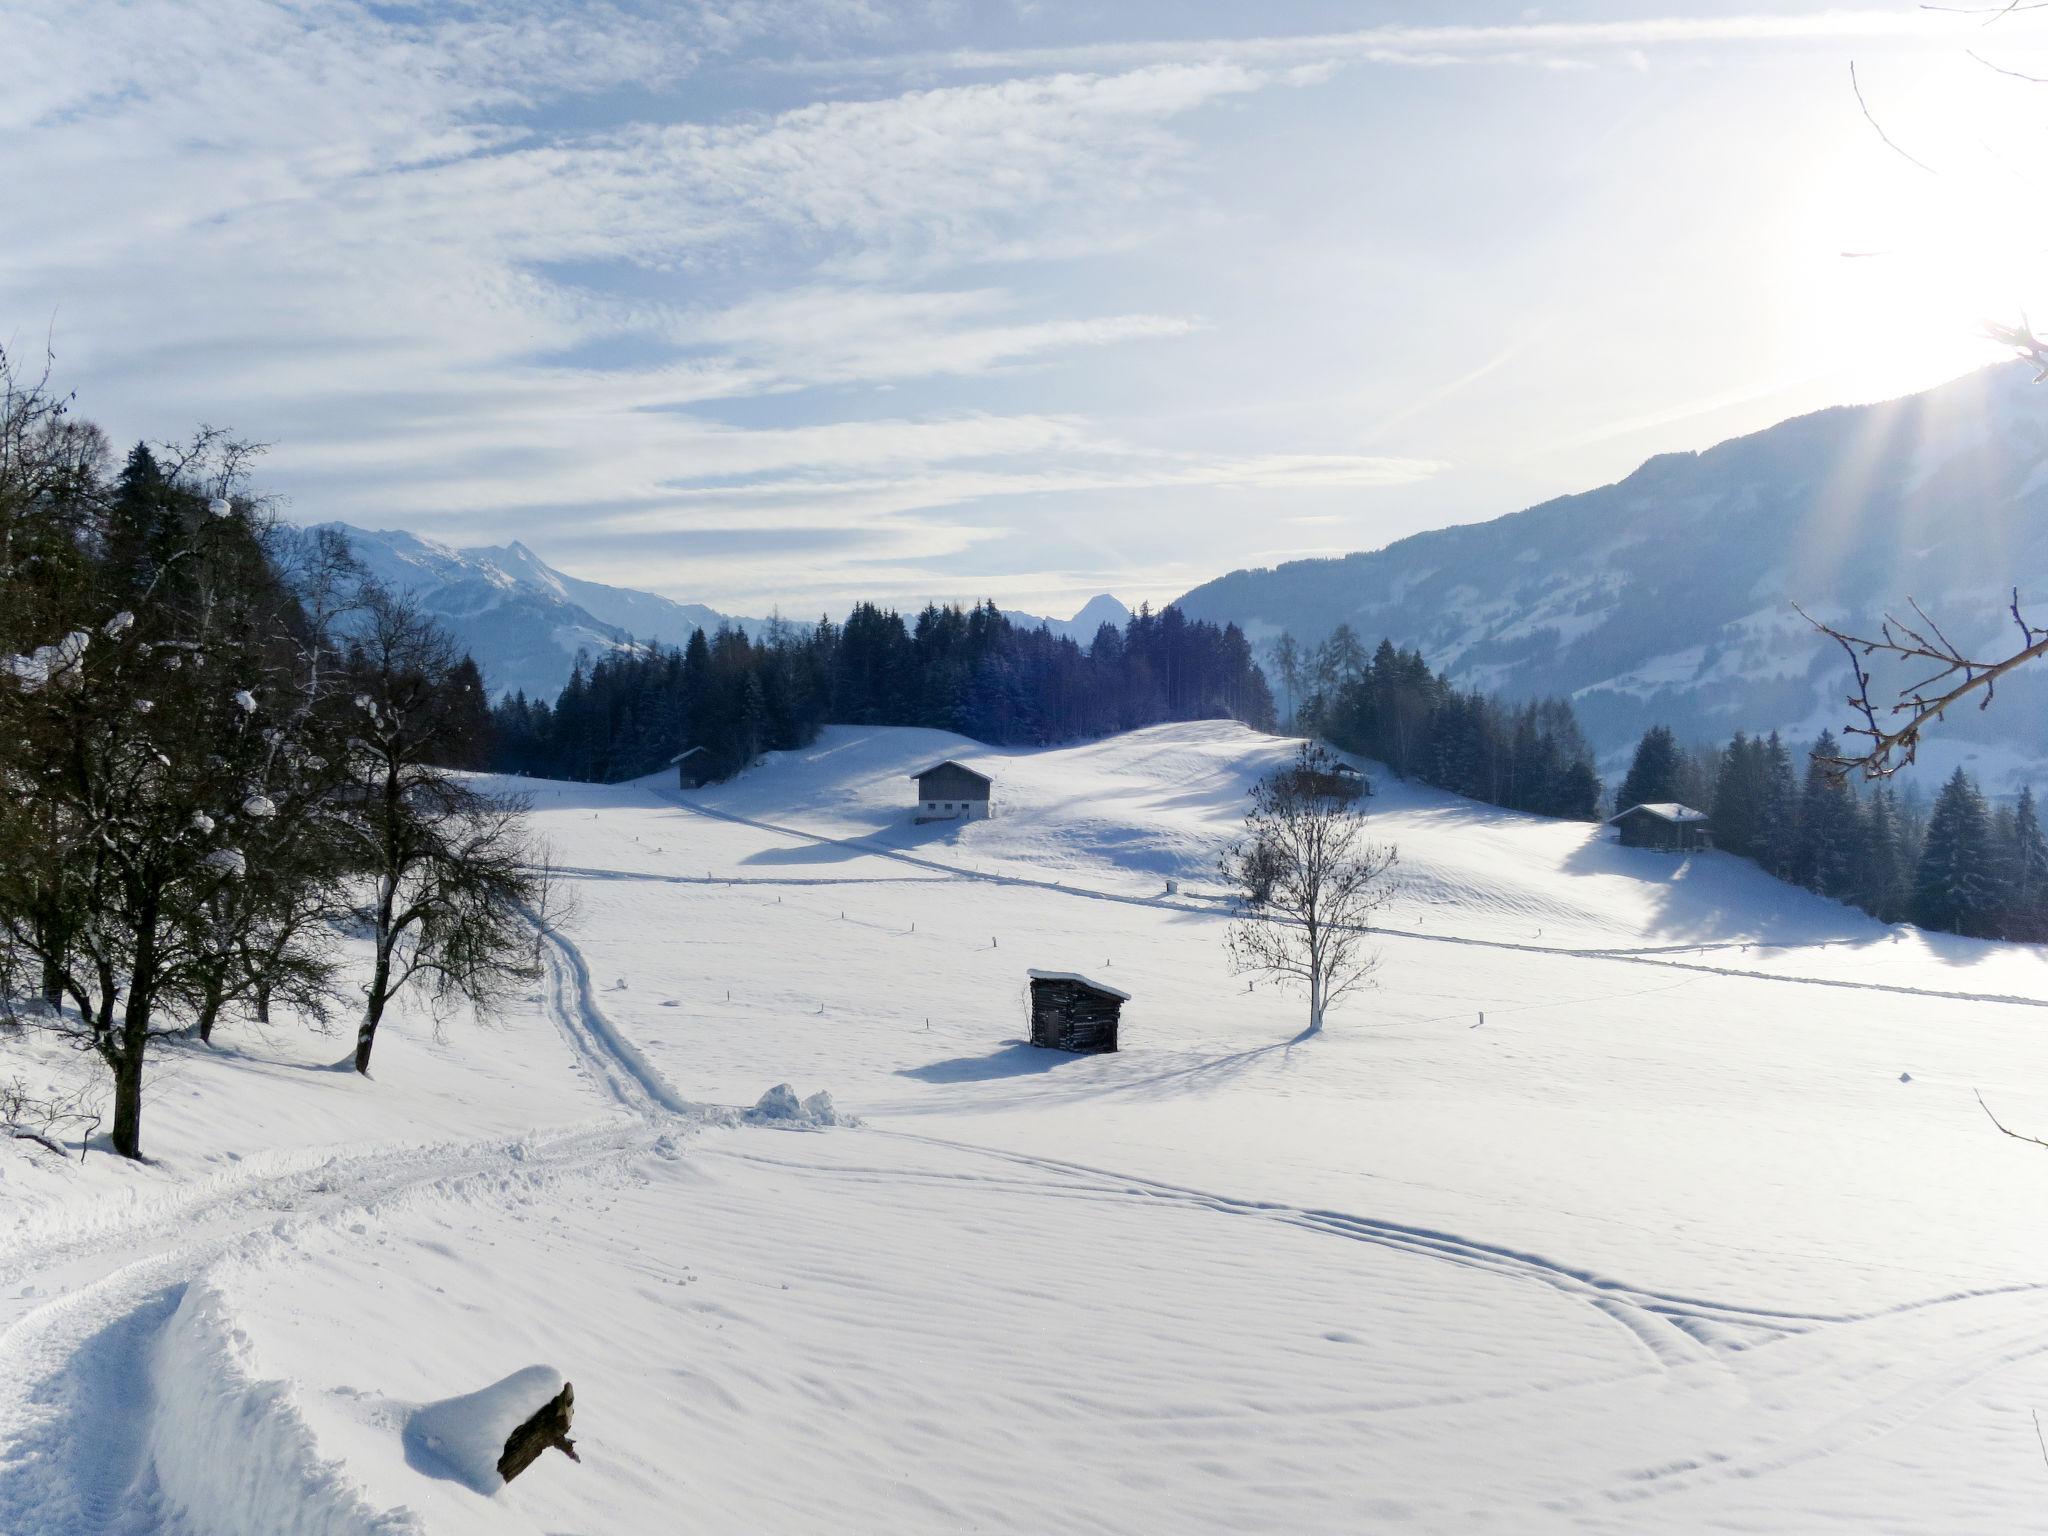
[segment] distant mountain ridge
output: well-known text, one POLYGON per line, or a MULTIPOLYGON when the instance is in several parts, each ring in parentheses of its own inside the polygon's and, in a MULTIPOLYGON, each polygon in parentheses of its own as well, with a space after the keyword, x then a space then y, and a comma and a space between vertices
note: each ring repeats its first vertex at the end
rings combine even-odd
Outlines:
MULTIPOLYGON (((2039 619, 2048 612, 2048 390, 2022 365, 2000 365, 1903 400, 1820 411, 1699 452, 1657 455, 1621 482, 1492 520, 1422 533, 1375 551, 1235 572, 1195 588, 1179 601, 1189 618, 1236 622, 1261 647, 1284 630, 1313 645, 1344 623, 1366 644, 1413 645, 1460 684, 1521 698, 1566 694, 1610 765, 1649 723, 1671 724, 1683 738, 1722 740, 1735 730, 1781 730, 1802 747, 1823 726, 1842 727, 1850 678, 1846 659, 1792 608, 1865 626, 1916 598, 1961 644, 1992 650, 2007 637, 2013 588, 2039 619)), ((2011 677, 1991 710, 1957 712, 1932 735, 1922 762, 1939 772, 1962 762, 1996 794, 2048 775, 2048 668, 2011 677)))
POLYGON ((1092 642, 1104 623, 1122 630, 1133 616, 1127 606, 1111 594, 1103 593, 1091 598, 1070 620, 1060 620, 1005 609, 1004 616, 1014 624, 1031 629, 1045 627, 1056 635, 1071 638, 1085 648, 1092 642))
POLYGON ((746 629, 760 621, 731 618, 703 605, 680 603, 651 594, 579 579, 553 569, 523 544, 458 548, 400 530, 368 530, 339 522, 316 525, 340 531, 369 572, 385 585, 414 595, 476 660, 493 697, 518 691, 552 702, 569 679, 578 655, 593 659, 634 643, 685 644, 694 628, 712 631, 725 622, 746 629))

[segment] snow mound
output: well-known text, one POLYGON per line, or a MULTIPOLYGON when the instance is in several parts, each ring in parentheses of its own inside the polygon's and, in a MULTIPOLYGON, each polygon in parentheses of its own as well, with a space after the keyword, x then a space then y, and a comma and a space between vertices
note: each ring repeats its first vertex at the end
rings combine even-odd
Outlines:
POLYGON ((859 1118, 838 1112, 828 1091, 821 1090, 800 1101, 791 1084, 776 1084, 763 1093, 753 1108, 743 1112, 740 1118, 748 1124, 798 1128, 859 1125, 859 1118))
POLYGON ((256 1379, 247 1337, 234 1326, 225 1300, 212 1286, 198 1281, 188 1287, 155 1343, 148 1368, 156 1402, 149 1435, 149 1449, 160 1497, 183 1514, 187 1526, 217 1536, 421 1536, 424 1528, 409 1509, 373 1510, 338 1462, 321 1459, 313 1433, 296 1408, 286 1381, 256 1379))
POLYGON ((505 1486, 496 1466, 511 1433, 563 1389, 565 1378, 560 1371, 542 1364, 523 1368, 481 1390, 419 1406, 408 1419, 404 1433, 408 1459, 417 1470, 437 1472, 488 1496, 505 1486))

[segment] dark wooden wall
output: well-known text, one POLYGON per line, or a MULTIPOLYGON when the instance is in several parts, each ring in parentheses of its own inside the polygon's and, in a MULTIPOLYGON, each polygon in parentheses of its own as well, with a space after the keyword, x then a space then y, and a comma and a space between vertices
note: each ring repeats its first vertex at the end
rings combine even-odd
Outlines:
POLYGON ((1618 820, 1619 839, 1623 846, 1648 848, 1677 852, 1701 850, 1709 846, 1708 828, 1700 823, 1673 824, 1646 812, 1626 813, 1618 820))
POLYGON ((956 801, 960 800, 981 801, 989 799, 990 785, 961 767, 947 764, 921 776, 917 779, 919 800, 956 801))
POLYGON ((1117 1050, 1121 1000, 1074 982, 1033 978, 1031 985, 1032 1025, 1032 1044, 1076 1052, 1112 1052, 1117 1050))

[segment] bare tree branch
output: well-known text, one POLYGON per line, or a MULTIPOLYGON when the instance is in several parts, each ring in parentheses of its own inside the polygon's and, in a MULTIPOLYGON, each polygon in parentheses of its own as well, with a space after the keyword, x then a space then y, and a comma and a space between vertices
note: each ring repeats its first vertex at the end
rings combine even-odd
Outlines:
POLYGON ((1850 660, 1856 689, 1845 699, 1863 723, 1846 727, 1844 735, 1865 742, 1864 750, 1819 759, 1837 783, 1856 771, 1869 780, 1888 778, 1914 761, 1924 729, 1970 695, 1979 693, 1978 708, 1987 708, 1994 699, 1998 680, 2018 667, 2048 654, 2048 627, 2033 626, 2022 613, 2017 588, 2007 609, 2018 637, 2016 648, 2000 658, 1982 659, 1966 655, 1914 601, 1912 624, 1887 613, 1876 636, 1857 635, 1798 610, 1816 630, 1837 642, 1850 660), (1873 698, 1873 678, 1865 660, 1880 654, 1927 671, 1899 689, 1896 698, 1884 705, 1873 698))
POLYGON ((1981 1091, 1973 1090, 1978 1102, 1995 1127, 2006 1136, 2042 1147, 2048 1148, 2048 1141, 2013 1131, 2004 1125, 1989 1108, 1982 1096, 1981 1091))
POLYGON ((1862 113, 1884 144, 1911 164, 1929 175, 1938 174, 1928 165, 1904 149, 1890 137, 1871 111, 1864 97, 1857 77, 1855 64, 1851 60, 1849 67, 1852 89, 1862 113))

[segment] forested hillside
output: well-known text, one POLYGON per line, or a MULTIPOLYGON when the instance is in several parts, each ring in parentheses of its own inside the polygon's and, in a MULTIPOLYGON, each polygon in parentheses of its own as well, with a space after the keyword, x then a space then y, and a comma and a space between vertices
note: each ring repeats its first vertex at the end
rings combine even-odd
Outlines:
POLYGON ((680 649, 653 646, 580 665, 553 704, 518 694, 495 709, 495 765, 507 772, 609 782, 660 768, 686 746, 706 749, 714 777, 728 777, 763 752, 806 745, 825 722, 947 728, 992 744, 1046 744, 1178 720, 1231 718, 1264 730, 1273 726, 1272 697, 1240 629, 1189 621, 1176 608, 1138 612, 1122 630, 1104 624, 1087 648, 1045 629, 1019 627, 988 603, 970 609, 928 606, 909 625, 895 612, 862 603, 838 626, 825 619, 808 629, 777 625, 757 639, 731 627, 696 633, 680 649))

